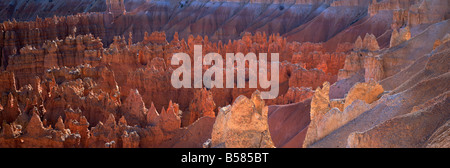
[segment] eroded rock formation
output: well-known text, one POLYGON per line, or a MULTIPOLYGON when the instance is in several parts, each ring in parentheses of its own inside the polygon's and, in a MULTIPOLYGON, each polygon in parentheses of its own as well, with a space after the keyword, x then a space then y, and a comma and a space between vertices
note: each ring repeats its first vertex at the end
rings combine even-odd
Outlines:
MULTIPOLYGON (((0 123, 0 147, 22 148, 26 147, 109 148, 166 147, 449 147, 449 117, 446 109, 448 102, 450 27, 449 2, 442 0, 323 0, 271 1, 267 0, 247 1, 227 0, 160 3, 156 1, 132 0, 81 1, 66 3, 59 1, 18 1, 1 1, 0 4, 0 57, 0 123), (260 92, 265 88, 174 88, 171 83, 171 74, 178 66, 170 65, 173 53, 186 52, 192 59, 195 45, 202 45, 202 55, 213 52, 226 58, 226 53, 269 53, 279 53, 280 74, 268 73, 268 77, 279 75, 279 93, 276 99, 261 101, 260 92)), ((203 73, 212 66, 202 66, 203 73)), ((246 77, 246 87, 252 81, 246 77)), ((246 63, 245 74, 250 73, 246 63)))
MULTIPOLYGON (((317 130, 321 128, 334 128, 329 126, 321 127, 328 122, 323 122, 314 126, 312 119, 310 126, 314 129, 309 129, 303 146, 310 147, 441 147, 448 143, 445 130, 448 119, 448 112, 443 108, 448 104, 447 99, 449 86, 443 81, 448 81, 448 61, 444 61, 448 56, 448 47, 449 43, 437 45, 432 44, 437 39, 445 39, 447 32, 442 30, 448 28, 448 20, 431 26, 420 34, 406 41, 402 45, 389 49, 377 56, 383 60, 384 77, 380 79, 380 85, 369 84, 373 94, 364 94, 357 89, 360 84, 356 84, 348 93, 346 99, 355 100, 353 96, 358 95, 359 99, 365 99, 365 101, 357 100, 349 105, 344 101, 344 113, 353 110, 358 111, 356 116, 347 119, 351 121, 335 127, 336 129, 329 131, 327 135, 308 141, 309 130, 317 130), (421 44, 427 50, 417 55, 404 53, 411 50, 411 46, 421 44), (363 98, 365 95, 372 95, 373 100, 363 98), (397 68, 397 72, 388 73, 397 68), (416 60, 412 62, 406 61, 409 59, 416 60), (389 91, 383 92, 383 88, 389 91), (359 94, 354 94, 358 90, 359 94)), ((340 114, 336 108, 334 114, 340 114)), ((314 131, 313 133, 317 134, 322 132, 314 131)), ((345 84, 339 82, 334 85, 345 84)))
POLYGON ((233 105, 221 108, 216 119, 216 121, 213 127, 211 142, 211 147, 240 148, 269 148, 274 147, 270 134, 268 122, 268 108, 261 99, 259 91, 253 93, 251 99, 244 96, 239 96, 233 104, 233 105))

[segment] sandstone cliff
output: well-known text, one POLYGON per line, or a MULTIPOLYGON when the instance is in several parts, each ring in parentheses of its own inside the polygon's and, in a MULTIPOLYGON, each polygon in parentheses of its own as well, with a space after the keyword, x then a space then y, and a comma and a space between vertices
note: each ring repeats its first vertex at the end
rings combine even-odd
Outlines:
POLYGON ((269 126, 267 122, 268 114, 268 108, 263 102, 258 91, 252 94, 251 100, 244 96, 237 98, 233 105, 222 108, 219 112, 213 127, 211 143, 211 147, 243 148, 270 148, 274 146, 270 135, 269 126))

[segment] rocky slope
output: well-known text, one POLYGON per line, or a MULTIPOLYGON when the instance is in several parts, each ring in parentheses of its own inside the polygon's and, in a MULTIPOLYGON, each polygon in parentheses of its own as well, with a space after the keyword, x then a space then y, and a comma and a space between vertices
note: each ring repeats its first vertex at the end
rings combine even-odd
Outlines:
MULTIPOLYGON (((448 103, 446 98, 448 90, 448 58, 450 54, 448 48, 449 42, 433 47, 432 41, 448 39, 449 20, 431 25, 423 32, 398 46, 384 51, 378 57, 383 63, 381 67, 381 77, 379 86, 381 90, 371 94, 376 101, 367 102, 367 98, 359 97, 341 113, 339 109, 332 109, 323 102, 313 98, 312 106, 317 103, 319 107, 329 107, 318 110, 326 113, 318 119, 312 117, 311 120, 317 120, 317 125, 310 124, 308 130, 325 128, 331 131, 307 131, 311 136, 305 140, 304 147, 438 147, 448 143, 445 139, 445 124, 448 120, 448 103), (343 123, 337 125, 333 118, 341 115, 345 116, 347 120, 339 120, 343 123), (424 51, 417 53, 410 53, 419 43, 424 51), (443 137, 438 140, 433 139, 444 132, 443 137), (355 111, 356 115, 348 112, 355 111), (365 99, 365 103, 360 101, 365 99)), ((352 91, 359 85, 357 83, 348 93, 344 101, 347 105, 348 97, 354 95, 352 91)), ((371 56, 364 56, 365 60, 371 56)), ((362 75, 362 73, 355 73, 355 75, 362 75)), ((367 73, 367 69, 361 69, 367 73)), ((359 92, 364 91, 358 88, 359 92)), ((316 91, 315 97, 319 93, 316 91)), ((365 95, 359 93, 358 96, 365 95)), ((323 93, 326 97, 327 93, 323 93)))

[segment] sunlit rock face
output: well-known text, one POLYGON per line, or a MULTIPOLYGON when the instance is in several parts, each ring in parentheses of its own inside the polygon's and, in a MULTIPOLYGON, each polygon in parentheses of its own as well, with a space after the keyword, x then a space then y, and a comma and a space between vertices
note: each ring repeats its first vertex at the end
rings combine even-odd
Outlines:
MULTIPOLYGON (((450 13, 448 0, 256 0, 250 1, 232 0, 194 1, 101 0, 95 1, 1 0, 0 8, 0 147, 15 148, 141 148, 175 147, 215 148, 230 147, 236 148, 345 147, 447 147, 450 142, 448 105, 449 81, 450 13), (217 52, 225 61, 227 53, 255 53, 259 59, 259 53, 279 54, 279 74, 268 71, 267 77, 279 76, 279 94, 275 99, 262 100, 261 93, 270 89, 260 85, 249 89, 250 79, 245 77, 245 88, 174 88, 170 78, 179 66, 170 64, 174 53, 186 53, 193 60, 195 45, 202 45, 202 56, 217 52)), ((202 73, 206 72, 212 65, 200 66, 202 73)), ((251 72, 247 63, 244 70, 246 76, 251 72)), ((238 68, 233 68, 236 77, 238 68)))

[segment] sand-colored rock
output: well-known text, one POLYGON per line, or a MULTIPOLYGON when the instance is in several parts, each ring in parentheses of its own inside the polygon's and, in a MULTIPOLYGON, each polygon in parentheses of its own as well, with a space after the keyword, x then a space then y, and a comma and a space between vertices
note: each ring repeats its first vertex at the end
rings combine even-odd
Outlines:
POLYGON ((405 9, 407 9, 411 6, 419 2, 419 0, 390 0, 378 2, 375 0, 373 0, 369 7, 369 14, 372 16, 378 13, 379 11, 384 10, 405 9))
POLYGON ((182 126, 187 126, 191 124, 197 120, 197 119, 202 117, 204 116, 208 116, 214 118, 215 114, 214 110, 216 109, 216 106, 213 99, 212 93, 204 88, 205 89, 200 89, 195 92, 191 102, 189 106, 189 112, 183 113, 182 121, 182 126))
MULTIPOLYGON (((409 147, 427 147, 426 137, 430 137, 434 132, 437 129, 442 125, 449 120, 449 114, 446 108, 449 102, 448 97, 449 93, 448 92, 431 100, 420 107, 415 109, 410 113, 394 118, 380 124, 373 128, 361 133, 360 132, 356 132, 349 135, 347 146, 350 147, 357 147, 361 148, 368 147, 402 148, 409 147)), ((431 139, 432 142, 435 139, 431 139)))
POLYGON ((370 104, 376 100, 378 100, 380 96, 384 91, 381 85, 372 80, 367 83, 357 83, 350 89, 345 99, 336 100, 336 99, 329 100, 329 93, 330 87, 328 83, 324 83, 323 89, 318 88, 316 91, 311 103, 311 122, 308 128, 303 146, 306 147, 321 139, 337 129, 351 121, 370 108, 370 104))
POLYGON ((447 122, 437 129, 430 137, 427 142, 426 148, 446 148, 450 147, 449 145, 450 139, 449 140, 450 134, 449 130, 450 124, 449 126, 450 122, 448 120, 447 122))
POLYGON ((369 56, 365 57, 364 62, 364 69, 365 75, 364 73, 365 82, 369 82, 370 80, 379 81, 385 78, 384 77, 383 61, 378 55, 376 56, 369 56))
POLYGON ((353 86, 350 90, 345 98, 344 110, 346 108, 354 102, 352 101, 358 100, 362 100, 366 102, 364 103, 370 104, 375 101, 379 99, 381 94, 385 91, 384 90, 381 85, 374 81, 375 80, 370 80, 369 82, 365 83, 358 83, 353 86))
MULTIPOLYGON (((446 28, 446 21, 432 25, 426 30, 420 34, 405 42, 401 46, 389 49, 382 54, 384 61, 388 59, 393 62, 388 64, 384 63, 383 69, 395 68, 395 65, 402 64, 408 64, 407 68, 397 71, 397 74, 382 81, 383 89, 385 85, 391 88, 395 88, 391 92, 386 92, 379 100, 375 101, 362 113, 350 122, 338 128, 309 147, 426 147, 429 142, 436 142, 438 147, 440 141, 445 142, 445 137, 440 137, 441 133, 445 136, 445 124, 448 120, 443 109, 446 103, 448 88, 444 81, 448 80, 448 71, 446 58, 448 51, 444 46, 449 44, 442 44, 432 52, 433 42, 437 37, 442 38, 446 33, 440 31, 446 28), (427 50, 428 54, 424 54, 420 57, 405 51, 411 50, 411 46, 422 44, 427 50), (396 54, 396 58, 402 62, 394 62, 392 54, 396 54), (410 64, 405 61, 406 58, 416 60, 410 64), (438 138, 434 140, 429 138, 433 133, 438 138)), ((354 103, 345 109, 349 109, 355 102, 354 103)))
POLYGON ((114 18, 115 17, 122 15, 126 12, 125 7, 124 0, 106 0, 106 13, 112 14, 114 18))
POLYGON ((263 105, 263 101, 259 98, 261 93, 256 92, 251 96, 255 98, 249 99, 243 95, 237 98, 233 105, 221 108, 216 118, 216 122, 214 125, 212 133, 211 146, 214 147, 241 148, 270 148, 274 146, 271 138, 267 121, 268 116, 267 106, 258 109, 258 104, 263 105))
POLYGON ((363 53, 356 52, 352 52, 348 55, 347 55, 343 69, 340 69, 338 75, 338 81, 345 79, 350 78, 357 74, 362 73, 364 67, 362 63, 363 59, 364 61, 363 54, 363 53))

